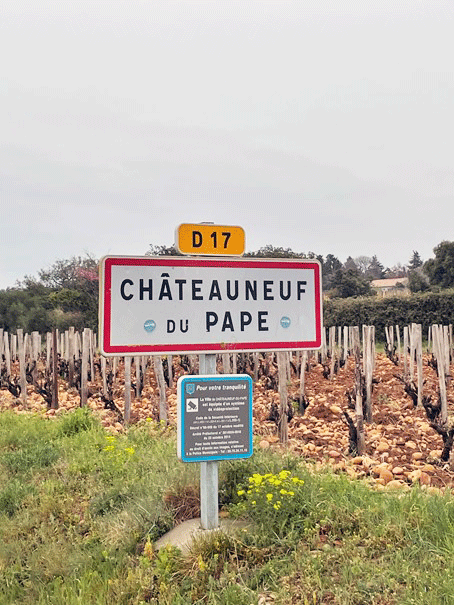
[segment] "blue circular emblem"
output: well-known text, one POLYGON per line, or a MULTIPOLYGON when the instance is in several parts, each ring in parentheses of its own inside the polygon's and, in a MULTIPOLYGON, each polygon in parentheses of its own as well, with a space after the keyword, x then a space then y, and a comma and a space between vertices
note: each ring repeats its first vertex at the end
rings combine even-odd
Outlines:
POLYGON ((291 322, 290 318, 286 317, 288 316, 283 316, 280 321, 280 323, 283 328, 287 328, 290 326, 291 322))
POLYGON ((145 331, 150 333, 151 332, 156 328, 156 324, 154 320, 148 320, 144 323, 144 327, 145 331))

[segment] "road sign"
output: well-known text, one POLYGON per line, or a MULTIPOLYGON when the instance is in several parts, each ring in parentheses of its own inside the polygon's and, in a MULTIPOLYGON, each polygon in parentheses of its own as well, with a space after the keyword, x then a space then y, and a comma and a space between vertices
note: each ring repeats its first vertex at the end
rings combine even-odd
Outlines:
POLYGON ((177 228, 176 235, 176 247, 182 254, 201 255, 217 255, 240 256, 245 252, 245 234, 243 228, 236 226, 223 226, 203 223, 201 224, 182 224, 177 228))
POLYGON ((322 321, 321 276, 320 264, 314 260, 208 258, 162 257, 104 257, 100 265, 100 347, 104 355, 126 355, 180 353, 211 353, 233 351, 314 349, 321 346, 322 321))
POLYGON ((196 462, 247 458, 253 454, 252 437, 252 379, 247 375, 225 375, 199 376, 182 376, 178 381, 178 419, 177 428, 178 458, 184 462, 196 462))

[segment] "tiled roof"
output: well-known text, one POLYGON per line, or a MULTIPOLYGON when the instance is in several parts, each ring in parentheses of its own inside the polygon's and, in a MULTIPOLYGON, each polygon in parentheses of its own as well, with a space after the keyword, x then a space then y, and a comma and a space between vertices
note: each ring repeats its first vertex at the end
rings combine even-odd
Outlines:
POLYGON ((376 288, 391 288, 396 287, 400 283, 403 287, 408 285, 408 277, 403 277, 401 278, 394 278, 384 279, 372 280, 371 285, 376 288))

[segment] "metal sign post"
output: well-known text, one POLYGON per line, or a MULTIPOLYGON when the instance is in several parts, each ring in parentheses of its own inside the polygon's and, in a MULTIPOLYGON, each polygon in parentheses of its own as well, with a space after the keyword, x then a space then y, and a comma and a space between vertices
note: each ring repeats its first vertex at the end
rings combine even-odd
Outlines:
MULTIPOLYGON (((200 464, 200 491, 201 513, 201 525, 203 529, 214 529, 219 527, 218 498, 218 461, 202 461, 200 464)), ((216 354, 201 354, 199 357, 199 368, 200 374, 212 375, 216 374, 216 354)))
POLYGON ((216 355, 203 353, 200 357, 200 369, 205 375, 186 375, 179 378, 177 393, 178 400, 177 451, 179 459, 184 462, 200 462, 201 523, 204 530, 219 527, 218 510, 218 461, 223 460, 241 459, 249 457, 253 454, 252 425, 252 396, 253 386, 251 376, 243 374, 216 375, 216 355))

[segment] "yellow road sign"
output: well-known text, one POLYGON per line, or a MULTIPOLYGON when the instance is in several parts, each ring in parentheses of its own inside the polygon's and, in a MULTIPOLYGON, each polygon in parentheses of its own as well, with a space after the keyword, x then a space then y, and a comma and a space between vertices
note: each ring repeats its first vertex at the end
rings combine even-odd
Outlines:
POLYGON ((184 254, 209 255, 221 255, 240 256, 244 254, 245 248, 245 234, 243 228, 236 226, 225 226, 202 223, 203 224, 182 224, 177 228, 176 239, 176 245, 178 250, 184 254))

